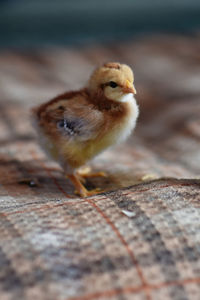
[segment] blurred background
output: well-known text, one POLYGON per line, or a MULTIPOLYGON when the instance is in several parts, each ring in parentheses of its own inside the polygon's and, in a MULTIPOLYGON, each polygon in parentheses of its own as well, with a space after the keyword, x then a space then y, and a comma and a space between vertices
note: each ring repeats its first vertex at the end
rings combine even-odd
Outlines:
POLYGON ((136 36, 162 32, 181 33, 187 34, 196 32, 200 27, 200 1, 196 0, 170 0, 166 1, 158 0, 103 0, 99 1, 91 0, 9 0, 0 0, 0 47, 4 48, 13 47, 30 47, 79 44, 96 43, 120 40, 126 40, 136 36))
MULTIPOLYGON (((83 87, 95 66, 110 61, 117 61, 129 64, 135 73, 136 98, 140 107, 140 115, 134 135, 133 149, 130 138, 131 149, 122 147, 122 156, 112 154, 106 158, 106 153, 99 164, 100 168, 105 167, 111 163, 116 166, 116 156, 118 161, 118 168, 124 175, 110 182, 114 184, 118 181, 119 186, 126 186, 135 182, 135 178, 140 178, 147 173, 153 173, 157 176, 192 177, 200 173, 200 154, 199 150, 200 122, 200 1, 196 0, 103 0, 99 1, 91 0, 0 0, 0 141, 0 145, 5 145, 5 153, 12 152, 14 148, 13 140, 17 143, 31 141, 36 148, 34 132, 30 120, 30 108, 50 99, 63 92, 70 90, 75 90, 83 87)), ((24 147, 24 157, 28 154, 24 147)))

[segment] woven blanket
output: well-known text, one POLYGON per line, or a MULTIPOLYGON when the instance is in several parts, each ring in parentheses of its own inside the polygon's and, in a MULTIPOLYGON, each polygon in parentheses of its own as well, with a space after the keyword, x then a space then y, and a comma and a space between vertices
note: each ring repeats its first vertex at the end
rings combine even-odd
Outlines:
POLYGON ((199 59, 200 43, 197 37, 158 36, 117 45, 85 47, 81 48, 64 48, 44 49, 32 51, 0 52, 0 246, 0 300, 105 300, 109 299, 128 300, 200 300, 200 114, 200 68, 199 59), (98 195, 86 198, 78 198, 73 192, 73 187, 65 177, 60 167, 48 159, 38 146, 35 134, 30 122, 30 108, 66 90, 79 88, 84 84, 95 65, 107 61, 118 61, 130 64, 134 71, 136 80, 137 98, 141 113, 135 132, 126 143, 110 149, 99 156, 91 163, 93 169, 107 172, 108 178, 91 178, 87 183, 88 188, 100 187, 104 192, 98 195))

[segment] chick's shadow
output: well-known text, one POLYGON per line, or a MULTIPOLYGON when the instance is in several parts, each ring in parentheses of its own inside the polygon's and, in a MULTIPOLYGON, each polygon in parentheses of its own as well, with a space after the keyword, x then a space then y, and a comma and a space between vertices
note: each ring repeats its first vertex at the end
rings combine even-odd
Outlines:
MULTIPOLYGON (((46 196, 52 194, 57 195, 62 191, 66 193, 71 197, 77 197, 74 193, 74 188, 72 184, 66 177, 62 169, 58 165, 48 161, 37 161, 33 159, 26 161, 22 161, 15 159, 1 159, 0 162, 2 168, 6 170, 6 173, 2 182, 2 183, 8 190, 12 196, 18 195, 37 194, 39 193, 40 197, 46 196)), ((87 178, 84 184, 85 184, 86 188, 90 190, 98 187, 102 192, 106 192, 129 186, 140 182, 140 179, 130 170, 128 171, 112 170, 112 173, 105 169, 106 173, 106 177, 101 177, 87 178)), ((93 165, 92 171, 96 172, 104 170, 104 166, 101 167, 101 170, 96 168, 93 165)))

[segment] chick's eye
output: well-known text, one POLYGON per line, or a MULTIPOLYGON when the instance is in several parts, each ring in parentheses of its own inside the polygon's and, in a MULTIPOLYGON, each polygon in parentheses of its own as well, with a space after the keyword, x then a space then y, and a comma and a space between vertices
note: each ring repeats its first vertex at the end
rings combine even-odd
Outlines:
POLYGON ((109 84, 110 87, 115 88, 119 85, 115 82, 113 81, 110 81, 109 84))
POLYGON ((64 128, 65 126, 65 122, 66 124, 65 120, 61 120, 57 122, 57 127, 60 128, 64 128))

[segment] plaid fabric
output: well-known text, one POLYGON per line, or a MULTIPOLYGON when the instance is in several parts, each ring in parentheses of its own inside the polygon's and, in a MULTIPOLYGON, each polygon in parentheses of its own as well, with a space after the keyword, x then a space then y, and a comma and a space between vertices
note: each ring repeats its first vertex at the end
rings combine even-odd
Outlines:
POLYGON ((186 79, 198 73, 195 61, 199 41, 188 38, 159 38, 149 41, 142 41, 132 44, 107 48, 73 50, 57 50, 30 54, 24 53, 1 53, 0 58, 1 94, 0 113, 0 281, 0 300, 32 299, 53 300, 91 300, 95 299, 144 300, 200 300, 200 181, 198 177, 200 169, 199 158, 199 118, 200 114, 199 85, 193 82, 192 90, 186 79), (121 145, 102 154, 91 164, 94 168, 108 171, 108 177, 92 179, 87 183, 89 188, 96 186, 101 187, 105 192, 99 195, 84 199, 74 197, 73 187, 66 179, 61 169, 55 163, 48 160, 37 145, 28 115, 29 107, 60 91, 84 82, 85 76, 95 63, 106 60, 119 60, 135 65, 135 71, 139 89, 138 101, 142 112, 136 132, 125 145, 121 145), (173 84, 172 74, 177 76, 177 84, 173 84), (147 64, 151 66, 151 72, 146 69, 147 64), (158 66, 154 60, 159 60, 158 66), (191 69, 186 67, 190 63, 191 69))

